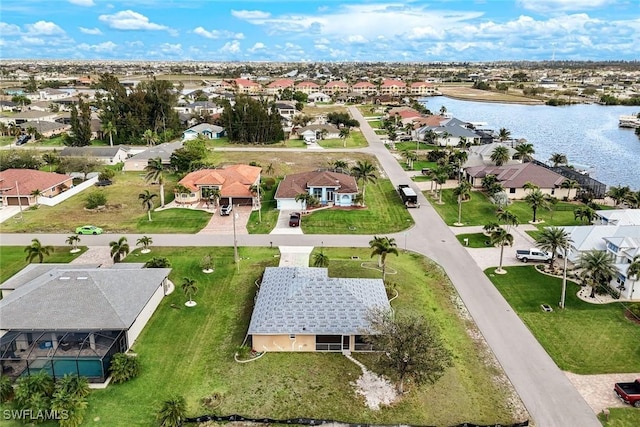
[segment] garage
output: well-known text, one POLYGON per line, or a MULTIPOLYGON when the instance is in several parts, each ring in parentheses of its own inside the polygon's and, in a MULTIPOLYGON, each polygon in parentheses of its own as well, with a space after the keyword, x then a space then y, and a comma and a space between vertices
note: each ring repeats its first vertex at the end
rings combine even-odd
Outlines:
POLYGON ((26 197, 20 197, 21 201, 17 200, 20 198, 13 196, 14 197, 6 196, 6 205, 11 206, 21 206, 19 205, 25 206, 29 206, 29 197, 25 196, 26 197))
POLYGON ((300 202, 295 201, 295 199, 278 199, 277 202, 277 209, 282 210, 303 210, 300 202))
POLYGON ((233 202, 233 206, 253 206, 253 198, 251 197, 221 197, 220 200, 220 204, 223 205, 230 204, 230 198, 233 202))

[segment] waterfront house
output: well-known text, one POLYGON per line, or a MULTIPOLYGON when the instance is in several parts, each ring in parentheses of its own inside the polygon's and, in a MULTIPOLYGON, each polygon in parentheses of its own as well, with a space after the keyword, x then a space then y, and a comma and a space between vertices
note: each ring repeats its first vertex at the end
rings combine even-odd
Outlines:
POLYGON ((607 210, 596 210, 596 218, 594 221, 595 224, 610 225, 631 225, 640 226, 640 209, 611 209, 607 210))
POLYGON ((355 178, 349 175, 341 173, 326 171, 310 171, 300 173, 287 175, 280 183, 275 194, 275 198, 278 210, 306 210, 307 208, 305 201, 296 201, 295 197, 300 194, 310 194, 316 197, 321 205, 348 207, 353 206, 358 192, 357 184, 355 178))

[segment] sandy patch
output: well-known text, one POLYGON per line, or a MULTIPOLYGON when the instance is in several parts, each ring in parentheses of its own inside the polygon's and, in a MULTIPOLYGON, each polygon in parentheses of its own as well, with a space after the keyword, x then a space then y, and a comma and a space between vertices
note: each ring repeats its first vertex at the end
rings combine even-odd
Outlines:
POLYGON ((382 405, 389 405, 396 401, 399 397, 396 388, 389 380, 370 371, 361 363, 347 354, 344 355, 346 357, 361 368, 362 374, 356 381, 351 383, 356 389, 356 394, 362 395, 368 408, 372 410, 379 410, 382 405))

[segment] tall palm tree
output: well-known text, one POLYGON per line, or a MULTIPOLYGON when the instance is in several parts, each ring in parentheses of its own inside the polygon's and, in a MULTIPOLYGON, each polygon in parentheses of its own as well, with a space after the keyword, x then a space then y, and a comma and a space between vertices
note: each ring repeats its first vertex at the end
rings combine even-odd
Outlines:
POLYGON ((591 286, 591 297, 594 298, 596 293, 606 293, 609 284, 617 274, 613 257, 606 250, 594 250, 582 253, 576 267, 581 271, 580 276, 585 282, 591 286))
POLYGON ((369 242, 372 252, 371 257, 378 255, 378 263, 381 268, 382 266, 382 277, 384 282, 386 276, 386 258, 388 254, 395 254, 397 257, 399 254, 396 243, 394 238, 384 237, 380 237, 374 236, 374 239, 369 242))
POLYGON ((439 171, 434 174, 434 176, 433 180, 435 181, 436 185, 436 191, 438 186, 439 184, 438 199, 438 204, 442 204, 442 185, 447 181, 449 174, 445 171, 439 171))
POLYGON ((460 225, 462 224, 461 220, 462 204, 463 201, 469 199, 471 191, 472 186, 467 180, 462 180, 457 187, 453 190, 453 194, 457 197, 458 205, 458 220, 456 225, 460 225))
POLYGON ((594 209, 588 206, 583 206, 585 207, 579 207, 575 209, 574 210, 574 219, 581 219, 579 220, 584 221, 588 224, 591 224, 596 215, 596 213, 594 209))
POLYGON ((138 198, 141 202, 143 209, 147 212, 149 221, 152 221, 151 216, 151 211, 154 207, 153 200, 158 195, 150 193, 149 190, 145 190, 141 193, 139 193, 138 198))
POLYGON ((355 166, 353 166, 351 170, 351 174, 355 177, 356 181, 360 180, 362 183, 363 205, 365 207, 365 186, 367 182, 375 182, 377 179, 377 168, 367 160, 362 161, 358 161, 355 166))
POLYGON ((313 266, 316 267, 320 267, 327 268, 329 264, 329 260, 328 256, 323 253, 323 249, 321 251, 314 254, 313 259, 313 266))
POLYGON ((492 245, 500 245, 500 257, 499 266, 495 273, 502 273, 506 271, 502 269, 504 246, 507 245, 512 246, 514 238, 508 231, 501 227, 497 227, 491 231, 490 237, 490 241, 492 245))
POLYGON ((516 153, 514 157, 516 157, 524 162, 529 162, 533 160, 533 154, 535 154, 535 150, 532 143, 519 143, 515 148, 516 153))
POLYGON ((491 154, 490 158, 492 162, 494 162, 496 166, 501 166, 508 162, 511 158, 509 152, 509 148, 502 145, 500 145, 495 147, 491 154))
POLYGON ((537 213, 538 209, 543 208, 549 208, 549 203, 547 198, 539 189, 535 189, 528 194, 524 199, 527 204, 532 208, 533 214, 533 218, 532 222, 535 223, 537 219, 537 213))
POLYGON ((147 146, 151 146, 155 145, 158 139, 158 135, 153 131, 151 129, 147 129, 143 134, 143 139, 145 142, 147 146))
POLYGON ((634 290, 635 282, 638 282, 640 279, 640 255, 636 255, 631 262, 628 267, 626 274, 627 278, 634 281, 631 290, 630 294, 630 298, 633 298, 634 294, 634 290))
POLYGON ((164 188, 164 166, 160 157, 158 157, 153 159, 149 159, 147 166, 145 168, 146 173, 145 180, 147 182, 157 182, 160 186, 160 201, 161 207, 165 207, 164 188))
POLYGON ((606 194, 609 198, 613 199, 616 206, 626 200, 632 192, 629 186, 612 186, 606 194))
POLYGON ((74 235, 70 235, 66 240, 66 243, 72 246, 72 252, 77 252, 78 250, 77 244, 81 241, 81 239, 77 234, 72 234, 74 235))
POLYGON ((550 265, 553 265, 557 250, 560 248, 564 249, 567 248, 571 240, 569 234, 563 228, 557 227, 546 227, 539 235, 536 241, 537 246, 541 249, 550 253, 551 253, 550 265))
POLYGON ((130 250, 126 237, 122 236, 119 240, 110 242, 109 245, 111 249, 110 254, 115 263, 117 263, 127 256, 130 250))
POLYGON ((31 245, 27 246, 24 250, 27 254, 26 261, 30 263, 37 257, 40 263, 42 263, 45 255, 48 256, 54 250, 52 246, 43 246, 38 239, 32 239, 31 245))
POLYGON ((158 420, 160 427, 178 427, 182 426, 186 418, 186 404, 185 399, 181 396, 175 396, 163 401, 161 408, 158 413, 158 420))
POLYGON ((58 163, 60 159, 56 152, 55 151, 53 152, 47 152, 42 155, 42 159, 45 164, 49 166, 49 172, 53 171, 52 170, 53 165, 58 163))
POLYGON ((568 162, 567 156, 565 154, 561 153, 553 153, 550 158, 549 160, 550 160, 554 167, 556 167, 560 165, 566 165, 568 162))
POLYGON ((113 134, 117 134, 117 130, 114 124, 110 121, 108 121, 102 125, 102 129, 103 133, 108 135, 109 137, 110 146, 113 146, 113 134))
POLYGON ((501 222, 507 225, 507 230, 510 231, 511 227, 516 227, 519 225, 519 221, 516 215, 508 210, 504 210, 500 211, 496 214, 497 219, 501 222))
POLYGON ((183 291, 188 298, 190 304, 193 303, 192 298, 192 296, 196 294, 198 291, 197 282, 193 279, 186 277, 184 277, 181 286, 183 291))
POLYGON ((274 168, 273 163, 271 163, 266 167, 265 172, 265 174, 269 176, 273 175, 274 171, 274 168))
POLYGON ((148 251, 150 246, 153 242, 152 238, 148 236, 143 236, 137 240, 136 245, 141 246, 143 247, 143 251, 146 252, 148 251))
POLYGON ((342 129, 341 127, 339 134, 339 138, 343 140, 343 147, 346 147, 346 140, 349 136, 350 135, 350 131, 349 127, 343 127, 342 129))
POLYGON ((511 138, 511 132, 505 128, 500 128, 499 130, 498 139, 503 142, 511 138))

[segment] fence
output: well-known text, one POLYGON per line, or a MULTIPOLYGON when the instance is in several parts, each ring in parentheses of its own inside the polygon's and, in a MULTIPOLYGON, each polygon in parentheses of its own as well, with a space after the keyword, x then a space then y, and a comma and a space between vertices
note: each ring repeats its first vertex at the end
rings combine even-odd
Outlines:
POLYGON ((67 190, 62 193, 50 198, 48 197, 38 197, 38 203, 42 205, 49 206, 54 206, 60 203, 92 186, 98 181, 98 177, 96 176, 81 183, 67 190))

